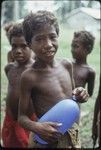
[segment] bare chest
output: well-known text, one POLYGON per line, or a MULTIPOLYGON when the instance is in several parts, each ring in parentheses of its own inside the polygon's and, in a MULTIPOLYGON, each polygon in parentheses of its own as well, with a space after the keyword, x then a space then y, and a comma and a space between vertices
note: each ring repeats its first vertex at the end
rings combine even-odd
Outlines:
POLYGON ((58 67, 51 70, 46 71, 42 71, 36 72, 36 83, 34 83, 34 87, 36 88, 33 88, 31 94, 32 94, 32 98, 35 110, 37 115, 40 116, 41 116, 46 112, 59 101, 63 99, 70 98, 72 94, 72 89, 71 78, 69 73, 66 69, 62 67, 58 67))
POLYGON ((89 69, 87 67, 77 66, 75 65, 73 69, 73 75, 75 82, 76 86, 83 86, 84 87, 87 82, 88 77, 89 73, 89 69))
POLYGON ((60 68, 55 71, 54 69, 48 72, 46 72, 38 73, 36 83, 37 81, 36 88, 40 94, 50 97, 59 97, 60 95, 60 98, 62 94, 62 96, 65 95, 69 95, 69 92, 70 94, 72 89, 71 82, 71 78, 69 72, 63 68, 60 68))

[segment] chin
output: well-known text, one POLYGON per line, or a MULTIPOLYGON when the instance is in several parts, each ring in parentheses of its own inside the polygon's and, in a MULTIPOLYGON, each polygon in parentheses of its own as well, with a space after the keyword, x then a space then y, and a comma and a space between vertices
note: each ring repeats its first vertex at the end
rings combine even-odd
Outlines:
POLYGON ((27 62, 28 61, 22 60, 17 60, 18 63, 22 64, 27 62))

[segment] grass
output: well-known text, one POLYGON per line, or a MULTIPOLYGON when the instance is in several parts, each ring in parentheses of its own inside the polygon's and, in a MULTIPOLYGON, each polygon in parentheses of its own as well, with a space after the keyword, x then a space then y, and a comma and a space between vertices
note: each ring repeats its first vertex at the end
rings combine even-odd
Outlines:
MULTIPOLYGON (((92 52, 88 57, 88 63, 95 69, 96 73, 96 77, 94 93, 92 97, 93 98, 90 98, 88 102, 81 105, 81 110, 85 112, 88 112, 88 115, 82 118, 81 119, 81 123, 82 123, 80 127, 80 131, 81 137, 82 147, 87 148, 92 148, 91 130, 92 124, 93 113, 95 101, 98 93, 99 83, 100 65, 100 42, 99 38, 96 38, 95 44, 94 48, 92 52)), ((10 46, 6 37, 5 33, 2 28, 1 33, 1 106, 2 106, 6 97, 7 91, 7 79, 4 72, 4 67, 7 63, 7 53, 10 49, 10 46)), ((71 43, 73 35, 74 30, 69 29, 69 30, 65 27, 61 26, 60 29, 59 43, 59 47, 58 51, 56 55, 56 57, 67 58, 72 58, 71 53, 71 43)), ((1 112, 1 117, 3 120, 3 115, 1 112)), ((2 123, 2 120, 1 121, 2 123)))

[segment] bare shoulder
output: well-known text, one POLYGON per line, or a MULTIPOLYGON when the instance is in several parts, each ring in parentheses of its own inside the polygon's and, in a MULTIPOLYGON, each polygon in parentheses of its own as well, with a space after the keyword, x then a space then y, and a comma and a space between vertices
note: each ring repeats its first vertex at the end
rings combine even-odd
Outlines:
POLYGON ((21 80, 22 84, 26 85, 29 86, 27 85, 31 86, 35 81, 36 80, 35 77, 34 69, 32 67, 27 69, 21 74, 21 80))
POLYGON ((66 69, 72 69, 72 63, 69 59, 65 59, 65 58, 61 60, 61 62, 66 69))
POLYGON ((31 66, 30 68, 28 68, 24 71, 23 72, 21 75, 21 78, 25 79, 30 78, 30 75, 31 77, 33 70, 31 66))
POLYGON ((4 67, 4 68, 6 75, 14 66, 15 68, 15 63, 13 62, 9 63, 4 67))
POLYGON ((97 74, 96 73, 95 69, 89 66, 88 67, 89 74, 93 75, 97 74))

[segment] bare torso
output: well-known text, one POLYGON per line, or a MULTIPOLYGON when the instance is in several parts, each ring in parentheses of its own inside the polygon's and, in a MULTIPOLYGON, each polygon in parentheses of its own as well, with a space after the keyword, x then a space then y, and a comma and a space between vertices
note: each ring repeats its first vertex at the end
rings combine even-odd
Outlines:
POLYGON ((73 76, 75 83, 75 87, 84 87, 84 89, 87 83, 88 92, 90 96, 92 95, 94 86, 95 75, 95 71, 90 67, 86 64, 77 64, 73 62, 73 76))
POLYGON ((30 109, 29 108, 28 106, 30 97, 31 95, 32 99, 34 108, 36 116, 39 118, 42 116, 57 103, 62 100, 67 99, 72 97, 72 91, 74 87, 73 82, 72 64, 67 61, 68 60, 64 61, 64 60, 58 62, 51 60, 53 61, 47 63, 39 59, 37 60, 36 58, 36 62, 33 64, 32 68, 30 68, 23 73, 22 72, 21 79, 21 92, 20 96, 19 115, 18 120, 21 125, 25 128, 35 133, 41 137, 43 139, 49 143, 53 142, 59 138, 61 136, 56 128, 60 125, 54 122, 44 122, 42 123, 35 121, 34 122, 30 120, 30 118, 26 114, 26 110, 30 109))
POLYGON ((31 94, 35 110, 36 113, 38 117, 40 117, 46 112, 54 105, 59 101, 60 101, 67 98, 71 98, 72 94, 72 81, 71 76, 69 70, 70 69, 67 69, 69 65, 68 64, 66 69, 66 66, 64 64, 60 63, 56 63, 52 68, 50 67, 38 69, 35 69, 35 66, 27 72, 28 81, 27 87, 29 84, 29 88, 31 88, 31 94))
POLYGON ((78 65, 74 63, 73 64, 73 75, 75 82, 75 86, 78 87, 80 86, 85 87, 86 82, 87 83, 89 72, 89 67, 86 65, 78 65))
POLYGON ((18 66, 17 67, 16 62, 12 63, 11 63, 7 65, 5 71, 6 69, 6 72, 8 80, 8 90, 7 97, 6 106, 9 111, 11 115, 14 119, 17 119, 18 113, 18 105, 19 101, 20 87, 19 88, 20 84, 20 79, 22 72, 26 70, 27 68, 31 66, 33 61, 27 66, 28 65, 18 66))

